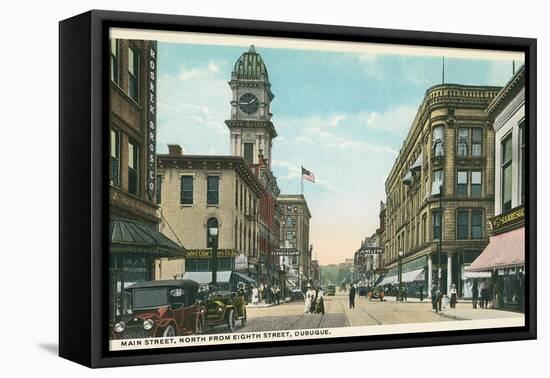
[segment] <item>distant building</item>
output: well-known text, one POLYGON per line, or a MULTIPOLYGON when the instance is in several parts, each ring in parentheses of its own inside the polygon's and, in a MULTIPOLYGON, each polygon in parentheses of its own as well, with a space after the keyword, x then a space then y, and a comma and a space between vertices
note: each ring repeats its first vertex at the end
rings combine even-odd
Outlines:
POLYGON ((452 283, 457 285, 459 296, 470 297, 470 288, 463 277, 463 269, 477 258, 488 242, 489 220, 494 216, 494 172, 495 168, 494 131, 488 120, 486 108, 499 92, 500 88, 491 87, 445 84, 435 86, 428 89, 386 182, 386 215, 383 259, 387 273, 382 284, 389 285, 398 283, 398 265, 402 262, 402 281, 409 291, 409 296, 416 295, 421 288, 426 292, 432 283, 440 283, 444 293, 452 283))
POLYGON ((281 248, 294 248, 298 251, 297 255, 291 257, 292 270, 296 275, 289 274, 290 284, 297 287, 304 287, 311 281, 311 261, 312 259, 309 241, 309 224, 311 216, 305 197, 301 195, 282 194, 277 198, 277 205, 281 213, 281 224, 280 238, 281 248))

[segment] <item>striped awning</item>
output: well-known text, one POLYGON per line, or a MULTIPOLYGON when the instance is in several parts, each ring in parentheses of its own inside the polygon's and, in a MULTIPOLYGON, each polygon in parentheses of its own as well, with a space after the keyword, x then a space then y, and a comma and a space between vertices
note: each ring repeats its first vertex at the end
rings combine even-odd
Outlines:
POLYGON ((523 266, 525 263, 525 228, 524 227, 501 234, 490 237, 490 241, 485 249, 471 265, 465 271, 493 271, 491 270, 523 266))

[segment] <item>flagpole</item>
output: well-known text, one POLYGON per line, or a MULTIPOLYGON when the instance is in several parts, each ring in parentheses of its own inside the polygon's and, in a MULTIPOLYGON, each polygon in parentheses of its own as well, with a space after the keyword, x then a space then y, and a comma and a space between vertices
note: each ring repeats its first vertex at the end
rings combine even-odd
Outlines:
POLYGON ((301 166, 301 172, 300 170, 301 176, 301 193, 303 197, 304 188, 303 181, 303 166, 301 166))

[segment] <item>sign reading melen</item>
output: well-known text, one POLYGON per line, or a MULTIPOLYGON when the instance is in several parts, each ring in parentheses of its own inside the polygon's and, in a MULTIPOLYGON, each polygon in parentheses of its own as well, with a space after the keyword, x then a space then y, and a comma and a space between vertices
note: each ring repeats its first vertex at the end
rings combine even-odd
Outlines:
POLYGON ((157 47, 156 42, 152 41, 150 45, 148 53, 147 76, 148 80, 147 87, 148 109, 147 151, 147 192, 150 199, 153 199, 155 195, 156 177, 156 124, 156 78, 157 47))

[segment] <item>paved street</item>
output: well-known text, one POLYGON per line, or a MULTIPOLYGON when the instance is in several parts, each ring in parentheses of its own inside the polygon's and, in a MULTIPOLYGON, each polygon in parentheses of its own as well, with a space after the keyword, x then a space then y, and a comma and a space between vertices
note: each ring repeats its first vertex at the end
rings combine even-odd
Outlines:
MULTIPOLYGON (((317 314, 303 314, 304 302, 292 302, 270 307, 247 308, 248 316, 248 321, 245 328, 238 322, 235 332, 251 332, 271 330, 285 330, 342 327, 408 323, 439 322, 472 319, 484 319, 510 317, 522 317, 524 314, 495 310, 472 310, 470 303, 459 303, 456 309, 446 309, 441 315, 433 312, 429 300, 422 302, 415 300, 407 302, 396 302, 390 298, 386 301, 370 301, 364 297, 356 297, 355 309, 349 309, 347 293, 338 292, 334 297, 325 296, 325 315, 317 314)), ((218 326, 204 331, 208 334, 228 332, 225 326, 218 326)))

